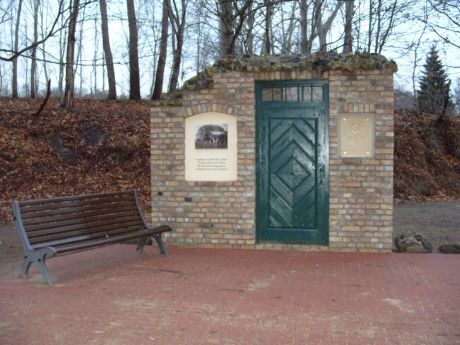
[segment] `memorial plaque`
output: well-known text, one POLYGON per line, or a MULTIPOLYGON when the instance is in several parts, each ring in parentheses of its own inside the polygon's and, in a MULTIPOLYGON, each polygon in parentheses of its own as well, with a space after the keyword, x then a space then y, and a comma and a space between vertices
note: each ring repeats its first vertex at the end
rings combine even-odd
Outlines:
POLYGON ((374 115, 356 114, 351 114, 349 115, 343 115, 339 117, 339 123, 340 133, 339 137, 340 153, 341 157, 362 158, 374 156, 374 136, 375 138, 374 129, 374 115))
POLYGON ((188 181, 233 181, 237 179, 237 132, 236 117, 225 114, 213 112, 208 112, 188 117, 185 121, 185 179, 188 181))

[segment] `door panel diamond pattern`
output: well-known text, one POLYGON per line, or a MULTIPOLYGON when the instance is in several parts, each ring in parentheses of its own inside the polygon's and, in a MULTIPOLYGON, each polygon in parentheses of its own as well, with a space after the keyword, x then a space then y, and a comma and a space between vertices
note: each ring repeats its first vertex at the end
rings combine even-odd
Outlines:
POLYGON ((280 228, 312 228, 316 226, 316 171, 315 171, 317 156, 316 138, 317 120, 297 118, 291 119, 270 119, 269 125, 270 143, 269 163, 270 161, 269 188, 269 226, 280 228))

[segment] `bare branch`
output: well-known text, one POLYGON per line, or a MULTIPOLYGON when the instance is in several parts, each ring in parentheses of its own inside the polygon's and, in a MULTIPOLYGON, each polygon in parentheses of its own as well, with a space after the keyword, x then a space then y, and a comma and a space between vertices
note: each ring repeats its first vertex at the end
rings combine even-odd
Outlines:
MULTIPOLYGON (((58 10, 55 19, 51 27, 46 35, 39 40, 33 42, 29 45, 17 51, 10 50, 6 49, 0 49, 0 52, 7 53, 12 53, 8 56, 0 56, 0 61, 12 61, 26 52, 42 44, 52 37, 57 33, 65 27, 56 28, 60 17, 69 10, 63 6, 64 0, 59 0, 58 10)), ((80 9, 81 8, 98 0, 89 0, 81 4, 80 5, 80 9)))

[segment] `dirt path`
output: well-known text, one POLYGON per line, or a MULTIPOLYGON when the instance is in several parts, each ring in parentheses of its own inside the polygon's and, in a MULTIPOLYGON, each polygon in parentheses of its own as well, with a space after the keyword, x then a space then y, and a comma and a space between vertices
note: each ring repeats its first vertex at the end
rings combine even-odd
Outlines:
POLYGON ((436 252, 440 244, 455 243, 460 243, 460 201, 436 201, 434 202, 402 202, 395 205, 394 212, 394 236, 398 235, 404 232, 414 232, 423 234, 429 239, 433 246, 433 251, 436 252))
POLYGON ((19 267, 21 262, 22 254, 22 250, 21 245, 16 232, 14 225, 0 225, 0 278, 8 274, 8 273, 16 271, 19 272, 19 267))
MULTIPOLYGON (((412 202, 402 202, 395 205, 394 216, 394 234, 397 235, 406 232, 416 232, 424 234, 432 243, 435 251, 437 251, 438 245, 446 243, 460 243, 460 201, 454 202, 446 201, 420 203, 412 202)), ((18 239, 14 225, 0 225, 0 277, 4 276, 12 272, 18 271, 22 255, 22 251, 20 243, 18 239)))

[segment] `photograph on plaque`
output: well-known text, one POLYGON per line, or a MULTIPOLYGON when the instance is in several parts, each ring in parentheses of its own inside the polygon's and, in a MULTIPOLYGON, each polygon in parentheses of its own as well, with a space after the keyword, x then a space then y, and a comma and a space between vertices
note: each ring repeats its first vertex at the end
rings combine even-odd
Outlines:
POLYGON ((224 123, 220 123, 218 124, 197 124, 195 134, 195 149, 228 149, 228 124, 224 123))

